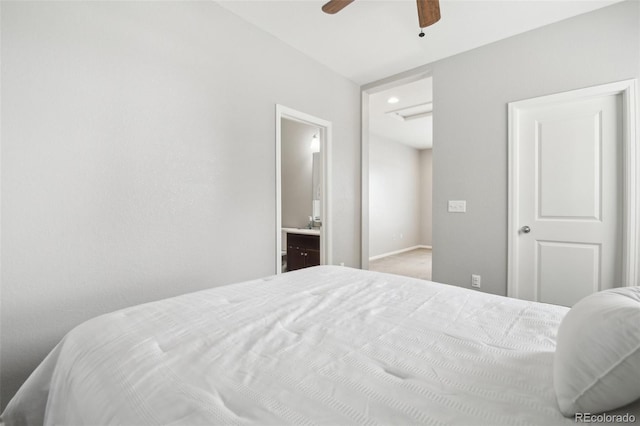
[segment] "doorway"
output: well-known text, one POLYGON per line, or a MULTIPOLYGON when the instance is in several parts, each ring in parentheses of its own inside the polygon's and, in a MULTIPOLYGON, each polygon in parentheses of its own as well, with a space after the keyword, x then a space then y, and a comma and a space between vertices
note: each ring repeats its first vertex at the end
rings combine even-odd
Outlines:
POLYGON ((638 154, 635 133, 635 81, 626 81, 516 102, 509 105, 510 141, 509 216, 509 272, 508 295, 517 298, 569 306, 591 293, 615 287, 637 285, 637 267, 638 228, 637 207, 638 198, 637 173, 638 154))
POLYGON ((407 73, 363 87, 362 96, 363 118, 362 137, 362 268, 402 275, 431 280, 432 191, 432 79, 425 69, 407 73))
POLYGON ((289 234, 303 241, 311 240, 317 235, 319 239, 319 247, 303 248, 292 261, 296 265, 306 261, 322 264, 330 264, 332 256, 331 241, 331 211, 330 198, 331 166, 330 157, 332 130, 332 123, 282 105, 276 104, 276 236, 275 269, 277 274, 288 271, 286 239, 289 234), (288 163, 299 163, 300 167, 295 173, 304 173, 304 178, 297 174, 304 183, 305 189, 298 185, 288 185, 293 182, 283 182, 283 167, 288 163), (283 148, 287 146, 297 146, 294 152, 290 152, 283 158, 283 148), (284 141, 288 137, 294 137, 296 141, 284 141), (288 205, 284 209, 283 200, 288 205), (318 255, 320 261, 314 260, 318 255))

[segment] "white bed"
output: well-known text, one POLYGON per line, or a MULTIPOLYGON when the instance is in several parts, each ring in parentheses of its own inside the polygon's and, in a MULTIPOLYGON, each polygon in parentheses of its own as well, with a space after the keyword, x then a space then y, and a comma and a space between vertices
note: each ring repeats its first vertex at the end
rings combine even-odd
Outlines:
POLYGON ((553 383, 553 361, 558 327, 568 308, 517 300, 420 280, 341 267, 323 266, 194 293, 129 308, 90 320, 69 332, 37 369, 6 408, 1 419, 7 424, 120 425, 306 424, 469 425, 574 424, 574 419, 564 417, 558 409, 553 383))

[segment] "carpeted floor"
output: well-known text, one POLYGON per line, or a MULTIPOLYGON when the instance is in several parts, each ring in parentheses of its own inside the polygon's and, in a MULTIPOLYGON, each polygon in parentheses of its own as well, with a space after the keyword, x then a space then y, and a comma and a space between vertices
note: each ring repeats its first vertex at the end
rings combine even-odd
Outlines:
POLYGON ((369 266, 369 270, 408 276, 427 280, 431 280, 432 274, 432 249, 419 248, 402 253, 370 261, 369 266))

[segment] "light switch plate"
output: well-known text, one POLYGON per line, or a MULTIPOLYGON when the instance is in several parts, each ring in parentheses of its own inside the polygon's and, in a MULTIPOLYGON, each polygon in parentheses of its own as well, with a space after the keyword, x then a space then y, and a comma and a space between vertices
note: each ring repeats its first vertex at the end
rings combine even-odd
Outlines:
POLYGON ((448 203, 448 212, 466 213, 466 200, 449 200, 448 203))

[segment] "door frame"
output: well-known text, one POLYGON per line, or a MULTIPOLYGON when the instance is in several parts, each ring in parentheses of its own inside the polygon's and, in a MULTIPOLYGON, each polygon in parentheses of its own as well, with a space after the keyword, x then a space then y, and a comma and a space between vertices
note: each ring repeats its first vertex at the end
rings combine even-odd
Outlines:
POLYGON ((361 239, 360 243, 361 251, 361 260, 360 265, 361 269, 369 269, 369 148, 370 144, 369 139, 369 126, 370 122, 369 107, 369 99, 370 95, 395 87, 405 85, 425 78, 432 77, 432 70, 430 66, 426 65, 397 74, 362 86, 361 89, 361 239))
POLYGON ((507 297, 519 298, 518 276, 518 230, 519 204, 517 164, 518 158, 518 130, 520 114, 528 108, 608 95, 622 95, 622 148, 623 168, 622 173, 623 187, 621 192, 622 198, 622 227, 621 231, 622 245, 622 286, 633 286, 640 285, 639 279, 640 221, 639 216, 640 200, 640 174, 638 168, 640 164, 640 150, 637 131, 637 79, 631 79, 513 102, 508 104, 508 259, 507 297))
POLYGON ((281 119, 287 119, 319 128, 322 177, 321 211, 320 246, 320 264, 332 264, 331 217, 331 165, 332 123, 328 121, 276 103, 275 121, 276 135, 276 229, 275 265, 276 275, 281 273, 282 260, 282 182, 281 178, 282 168, 281 156, 282 142, 281 119))

